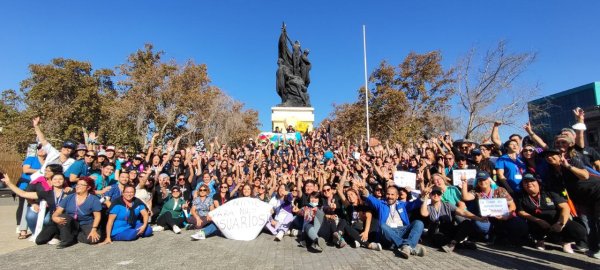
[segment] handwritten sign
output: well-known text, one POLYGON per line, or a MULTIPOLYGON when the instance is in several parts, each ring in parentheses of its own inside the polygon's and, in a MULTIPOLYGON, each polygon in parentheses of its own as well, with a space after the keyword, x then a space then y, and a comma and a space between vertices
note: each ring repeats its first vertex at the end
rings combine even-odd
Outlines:
POLYGON ((457 186, 461 184, 461 174, 465 174, 466 176, 468 185, 474 185, 475 177, 476 179, 477 170, 473 169, 456 169, 458 170, 453 170, 453 174, 452 177, 453 181, 453 185, 457 186))
POLYGON ((209 215, 215 224, 227 239, 249 241, 255 239, 261 231, 268 220, 272 206, 255 198, 239 198, 230 201, 212 211, 209 212, 209 215))
POLYGON ((482 216, 504 216, 509 214, 509 211, 507 201, 505 198, 497 198, 495 199, 479 199, 478 202, 479 202, 480 214, 482 216))
POLYGON ((396 186, 401 187, 409 187, 413 190, 417 189, 416 188, 416 174, 414 173, 403 171, 398 171, 394 172, 394 182, 396 186))

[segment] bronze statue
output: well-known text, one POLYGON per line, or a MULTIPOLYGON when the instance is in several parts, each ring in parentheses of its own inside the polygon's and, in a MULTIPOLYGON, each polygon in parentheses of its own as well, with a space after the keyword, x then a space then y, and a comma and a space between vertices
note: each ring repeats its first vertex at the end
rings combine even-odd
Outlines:
POLYGON ((287 35, 285 23, 283 24, 281 33, 278 44, 278 61, 277 59, 278 68, 276 74, 276 88, 277 94, 281 97, 282 101, 278 106, 287 107, 311 107, 309 97, 307 92, 307 88, 310 82, 309 72, 311 68, 311 64, 308 58, 309 49, 302 51, 301 46, 299 41, 292 42, 287 35), (288 42, 292 48, 291 52, 288 46, 288 42))

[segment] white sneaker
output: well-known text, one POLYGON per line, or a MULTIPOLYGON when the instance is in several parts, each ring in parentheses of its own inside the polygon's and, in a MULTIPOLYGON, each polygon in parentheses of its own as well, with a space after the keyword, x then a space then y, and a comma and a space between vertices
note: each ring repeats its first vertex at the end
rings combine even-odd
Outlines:
POLYGON ((298 232, 299 233, 297 229, 294 229, 290 230, 290 235, 294 237, 298 236, 298 232))
POLYGON ((60 240, 55 238, 54 238, 47 243, 47 244, 52 245, 56 245, 60 243, 60 240))
POLYGON ((284 236, 284 232, 283 231, 279 231, 276 235, 274 240, 277 241, 281 241, 284 236))
POLYGON ((153 227, 152 225, 152 230, 153 232, 157 232, 164 231, 164 227, 163 227, 159 225, 154 225, 153 227))
POLYGON ((181 228, 180 228, 176 225, 175 224, 172 228, 172 229, 175 234, 180 234, 181 232, 181 228))
POLYGON ((191 237, 193 241, 196 240, 202 240, 206 239, 205 234, 203 230, 199 230, 198 232, 192 235, 191 236, 191 237))

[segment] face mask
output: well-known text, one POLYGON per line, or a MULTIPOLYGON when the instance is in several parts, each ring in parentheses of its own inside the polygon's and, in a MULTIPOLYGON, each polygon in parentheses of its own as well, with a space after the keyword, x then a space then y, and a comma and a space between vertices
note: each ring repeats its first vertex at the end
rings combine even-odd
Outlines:
POLYGON ((118 158, 119 162, 122 163, 126 161, 124 158, 118 158))
POLYGON ((318 202, 311 202, 308 204, 312 207, 317 207, 318 206, 318 202))

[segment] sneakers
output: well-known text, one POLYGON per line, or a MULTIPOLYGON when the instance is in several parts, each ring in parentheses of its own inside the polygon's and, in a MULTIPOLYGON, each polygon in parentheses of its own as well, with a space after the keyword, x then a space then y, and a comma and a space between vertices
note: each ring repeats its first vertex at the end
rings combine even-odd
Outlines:
POLYGON ((382 251, 382 247, 380 243, 373 242, 368 245, 368 249, 372 250, 381 251, 382 251))
POLYGON ((446 245, 442 246, 442 250, 447 253, 452 253, 455 248, 455 241, 452 241, 446 245))
POLYGON ((593 252, 589 251, 588 254, 589 256, 593 258, 600 259, 600 251, 593 252))
POLYGON ((573 248, 572 247, 571 243, 568 243, 564 244, 562 248, 563 252, 570 254, 573 254, 574 252, 573 248))
POLYGON ((333 238, 335 243, 338 248, 342 248, 346 246, 347 244, 343 238, 342 234, 339 232, 334 232, 333 234, 333 238))
POLYGON ((73 245, 77 242, 75 241, 73 242, 60 242, 56 247, 56 249, 63 249, 73 245))
POLYGON ((311 245, 311 249, 315 252, 319 253, 323 252, 323 250, 319 245, 317 242, 315 242, 311 245))
POLYGON ((356 248, 362 247, 361 246, 360 242, 356 241, 354 241, 354 246, 351 247, 356 248))
POLYGON ((290 236, 296 237, 297 236, 298 236, 299 231, 296 229, 291 229, 290 232, 290 236))
POLYGON ((163 227, 159 225, 154 225, 153 227, 152 225, 152 230, 153 232, 157 232, 164 231, 164 227, 163 227))
POLYGON ((281 241, 284 236, 284 232, 282 231, 278 231, 275 237, 274 241, 278 241, 277 242, 281 241))
POLYGON ((60 240, 55 238, 51 239, 47 244, 52 245, 56 245, 60 243, 60 240))
POLYGON ((408 259, 410 257, 411 253, 411 248, 407 245, 405 245, 398 249, 399 255, 401 257, 405 259, 408 259))
POLYGON ((537 249, 542 251, 545 250, 545 244, 544 240, 540 240, 536 242, 535 247, 537 249))
POLYGON ((202 240, 206 239, 206 238, 205 234, 203 230, 199 230, 198 232, 192 235, 191 236, 191 237, 193 241, 198 240, 202 240))
POLYGON ((177 225, 173 225, 172 229, 175 234, 180 234, 181 232, 181 227, 180 229, 177 225))
POLYGON ((420 257, 424 257, 426 255, 427 251, 425 247, 419 244, 417 244, 416 248, 412 250, 412 253, 410 254, 415 255, 420 257))
POLYGON ((476 243, 469 241, 464 241, 462 242, 457 245, 463 248, 473 250, 477 250, 477 246, 476 243))

